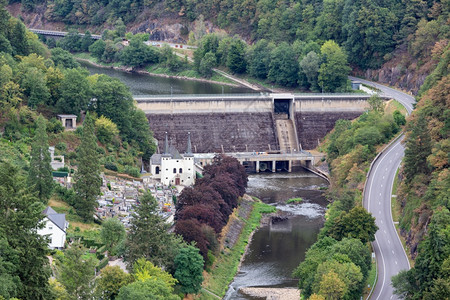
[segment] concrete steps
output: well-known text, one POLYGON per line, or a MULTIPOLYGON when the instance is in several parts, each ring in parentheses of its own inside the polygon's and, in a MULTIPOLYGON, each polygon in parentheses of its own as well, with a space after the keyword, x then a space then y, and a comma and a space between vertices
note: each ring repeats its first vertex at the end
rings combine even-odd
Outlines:
POLYGON ((284 119, 276 118, 275 123, 276 123, 276 127, 280 149, 282 152, 289 153, 299 150, 296 141, 296 134, 294 126, 293 121, 289 119, 284 119))

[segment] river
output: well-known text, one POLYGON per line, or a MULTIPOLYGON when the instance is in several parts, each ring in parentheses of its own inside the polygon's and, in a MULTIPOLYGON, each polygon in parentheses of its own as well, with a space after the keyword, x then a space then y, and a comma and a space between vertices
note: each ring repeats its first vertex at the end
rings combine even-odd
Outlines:
POLYGON ((254 299, 238 292, 239 287, 296 287, 298 281, 291 277, 292 272, 304 258, 306 250, 316 241, 318 233, 324 222, 323 218, 327 202, 319 188, 329 186, 325 180, 307 171, 300 171, 293 173, 263 173, 250 175, 248 184, 247 193, 259 198, 264 202, 275 206, 280 210, 287 212, 289 216, 287 220, 271 225, 264 226, 255 232, 247 253, 242 263, 241 267, 224 299, 254 299), (287 199, 300 197, 304 200, 298 204, 286 204, 287 199))
MULTIPOLYGON (((297 281, 290 277, 292 272, 299 263, 303 261, 306 250, 316 241, 318 233, 324 222, 323 218, 327 202, 319 188, 328 186, 327 181, 305 170, 293 173, 262 173, 249 175, 247 193, 275 206, 280 210, 287 212, 289 219, 270 226, 264 226, 255 232, 247 253, 242 263, 240 271, 236 276, 230 287, 225 299, 253 299, 239 293, 238 288, 243 287, 296 287, 297 281), (287 199, 300 197, 304 200, 298 204, 286 204, 287 199)), ((198 93, 207 94, 222 93, 222 85, 186 80, 151 76, 97 67, 81 62, 83 66, 87 67, 91 74, 98 73, 116 77, 129 86, 133 95, 164 94, 185 94, 198 93)), ((237 88, 223 85, 223 93, 244 93, 253 91, 246 88, 237 88)))
POLYGON ((170 78, 155 76, 150 76, 145 74, 131 73, 113 69, 97 67, 83 61, 78 61, 82 66, 87 68, 91 74, 105 74, 117 78, 129 87, 132 94, 137 96, 142 95, 169 94, 221 94, 222 92, 226 94, 233 93, 255 93, 255 91, 245 87, 237 87, 193 80, 187 80, 175 78, 170 78))

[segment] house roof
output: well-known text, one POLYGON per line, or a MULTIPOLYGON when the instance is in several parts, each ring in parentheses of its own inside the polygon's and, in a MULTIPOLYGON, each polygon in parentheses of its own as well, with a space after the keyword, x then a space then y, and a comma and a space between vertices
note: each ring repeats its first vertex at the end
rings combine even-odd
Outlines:
POLYGON ((65 232, 66 223, 65 214, 60 214, 58 213, 49 206, 42 212, 47 216, 47 218, 51 221, 59 228, 63 231, 65 232))

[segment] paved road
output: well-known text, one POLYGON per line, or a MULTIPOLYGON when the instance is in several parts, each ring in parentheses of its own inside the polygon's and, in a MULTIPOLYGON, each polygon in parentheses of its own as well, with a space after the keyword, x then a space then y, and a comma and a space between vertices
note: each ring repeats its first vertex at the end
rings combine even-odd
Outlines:
MULTIPOLYGON (((382 152, 375 162, 369 175, 365 189, 364 200, 364 206, 376 219, 376 223, 379 228, 375 236, 375 240, 373 244, 374 251, 377 259, 378 273, 378 282, 370 299, 381 300, 399 299, 393 293, 393 289, 391 283, 391 277, 395 275, 402 270, 409 269, 410 265, 398 236, 392 220, 391 207, 391 196, 393 183, 395 174, 401 163, 404 153, 404 148, 401 143, 403 136, 382 152)), ((391 97, 403 104, 409 113, 412 111, 415 100, 412 96, 379 84, 357 78, 349 77, 353 80, 358 80, 364 83, 375 87, 382 91, 382 95, 391 97)))

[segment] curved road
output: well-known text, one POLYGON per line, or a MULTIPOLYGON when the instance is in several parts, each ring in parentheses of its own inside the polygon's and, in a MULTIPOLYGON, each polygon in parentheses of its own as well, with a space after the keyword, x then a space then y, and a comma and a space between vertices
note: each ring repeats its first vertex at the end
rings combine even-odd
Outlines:
MULTIPOLYGON (((375 240, 372 244, 376 255, 378 271, 378 281, 370 299, 381 300, 399 299, 396 295, 393 295, 393 288, 391 284, 391 277, 397 274, 400 270, 410 269, 410 265, 393 223, 391 211, 391 201, 392 187, 396 172, 400 165, 404 154, 404 148, 401 143, 404 137, 402 136, 383 151, 374 162, 366 183, 363 205, 376 219, 376 223, 379 229, 375 235, 375 240)), ((350 77, 350 79, 359 81, 365 84, 375 87, 380 90, 382 95, 390 97, 395 99, 403 105, 407 109, 408 113, 412 112, 415 101, 414 97, 409 95, 385 86, 358 78, 350 77)))

